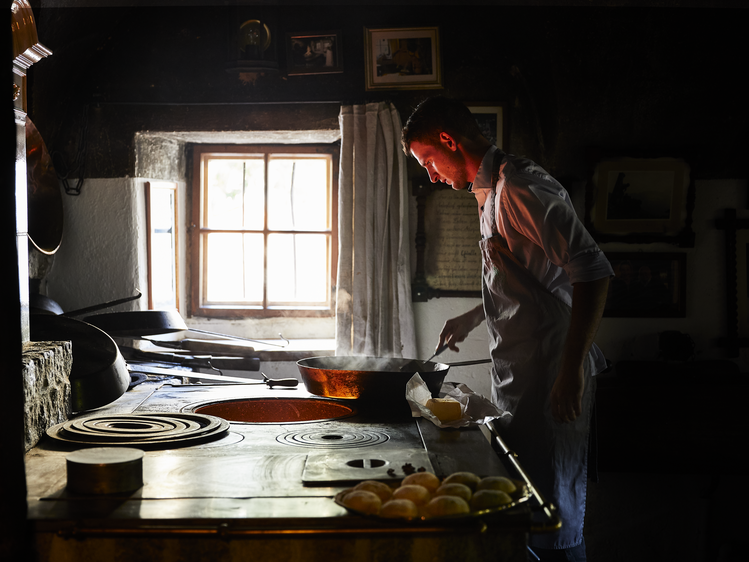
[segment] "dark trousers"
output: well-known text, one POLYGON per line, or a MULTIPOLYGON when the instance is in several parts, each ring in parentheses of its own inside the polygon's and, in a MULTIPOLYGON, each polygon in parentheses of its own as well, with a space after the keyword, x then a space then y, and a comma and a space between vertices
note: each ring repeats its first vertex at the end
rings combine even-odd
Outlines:
POLYGON ((529 562, 538 562, 537 558, 542 562, 586 562, 586 554, 585 541, 584 540, 577 546, 565 549, 552 549, 532 548, 528 558, 529 562))

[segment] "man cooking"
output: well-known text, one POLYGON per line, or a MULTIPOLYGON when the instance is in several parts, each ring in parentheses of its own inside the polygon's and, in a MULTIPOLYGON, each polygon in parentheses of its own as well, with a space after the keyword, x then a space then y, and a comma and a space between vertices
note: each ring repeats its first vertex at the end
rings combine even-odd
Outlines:
POLYGON ((602 315, 612 267, 576 215, 567 191, 535 162, 504 153, 483 137, 473 116, 462 103, 440 96, 424 100, 414 111, 402 130, 402 147, 426 169, 432 182, 448 183, 454 190, 469 189, 477 199, 482 239, 480 243, 483 265, 483 304, 444 324, 437 347, 445 344, 453 351, 485 318, 488 330, 492 360, 492 400, 501 408, 513 414, 500 420, 498 429, 509 448, 519 454, 519 461, 545 496, 556 506, 564 524, 558 533, 531 536, 530 546, 542 560, 585 561, 583 530, 586 488, 588 437, 596 374, 605 368, 605 358, 593 341, 602 315))

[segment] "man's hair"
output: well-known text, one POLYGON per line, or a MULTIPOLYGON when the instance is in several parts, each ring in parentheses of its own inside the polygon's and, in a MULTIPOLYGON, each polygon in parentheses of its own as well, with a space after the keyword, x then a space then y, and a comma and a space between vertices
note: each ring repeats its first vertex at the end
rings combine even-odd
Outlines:
POLYGON ((469 110, 462 102, 442 96, 435 96, 424 100, 416 107, 403 128, 401 141, 405 154, 410 156, 410 145, 414 140, 426 144, 435 145, 439 143, 439 133, 445 132, 456 138, 463 137, 471 140, 475 140, 482 136, 476 120, 469 110))

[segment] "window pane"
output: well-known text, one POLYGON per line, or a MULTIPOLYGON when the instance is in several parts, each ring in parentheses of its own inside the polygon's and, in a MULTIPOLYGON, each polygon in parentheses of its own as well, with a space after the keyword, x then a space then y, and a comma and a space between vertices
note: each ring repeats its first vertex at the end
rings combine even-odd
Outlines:
POLYGON ((172 232, 162 232, 156 231, 152 236, 152 244, 151 248, 152 256, 152 296, 154 309, 163 310, 176 309, 177 304, 176 293, 175 254, 174 242, 172 232))
POLYGON ((327 302, 328 268, 328 236, 323 234, 271 234, 268 238, 268 300, 270 305, 288 303, 321 305, 327 302))
POLYGON ((325 158, 273 158, 269 161, 268 176, 268 227, 272 230, 325 230, 329 228, 329 211, 328 180, 329 160, 325 158))
POLYGON ((152 183, 149 190, 150 202, 149 210, 151 223, 149 237, 151 255, 150 262, 150 286, 154 309, 161 310, 177 309, 176 248, 175 202, 176 188, 161 188, 152 183))
POLYGON ((206 227, 213 228, 233 229, 246 228, 259 230, 263 228, 264 202, 264 163, 262 158, 256 159, 207 159, 207 198, 206 227))
POLYGON ((206 235, 205 256, 207 268, 205 292, 207 303, 229 303, 262 304, 263 296, 263 234, 210 233, 206 235))

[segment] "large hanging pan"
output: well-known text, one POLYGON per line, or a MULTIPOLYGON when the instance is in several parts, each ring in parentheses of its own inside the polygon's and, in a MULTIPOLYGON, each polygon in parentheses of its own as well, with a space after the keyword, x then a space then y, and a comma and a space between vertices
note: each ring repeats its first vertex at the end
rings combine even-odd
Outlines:
POLYGON ((170 311, 143 310, 139 311, 114 312, 87 316, 83 320, 116 337, 138 337, 146 335, 157 335, 184 331, 188 329, 181 315, 176 310, 170 311))
POLYGON ((40 133, 27 116, 25 127, 26 146, 28 218, 28 238, 37 249, 44 254, 51 255, 57 252, 61 244, 63 232, 63 210, 62 197, 59 182, 49 153, 40 133))
MULTIPOLYGON (((405 401, 405 390, 408 382, 416 371, 413 367, 418 365, 418 372, 434 397, 437 397, 451 365, 427 361, 421 362, 410 359, 395 358, 338 356, 326 356, 303 359, 297 362, 304 384, 310 393, 326 397, 347 399, 378 400, 391 403, 405 401)), ((451 364, 455 366, 489 362, 489 359, 451 364)))
POLYGON ((71 387, 71 409, 75 412, 88 410, 109 404, 121 396, 128 388, 131 378, 124 359, 112 338, 100 329, 84 322, 63 316, 47 314, 32 314, 30 318, 30 333, 32 341, 72 341, 73 364, 70 377, 71 387))

